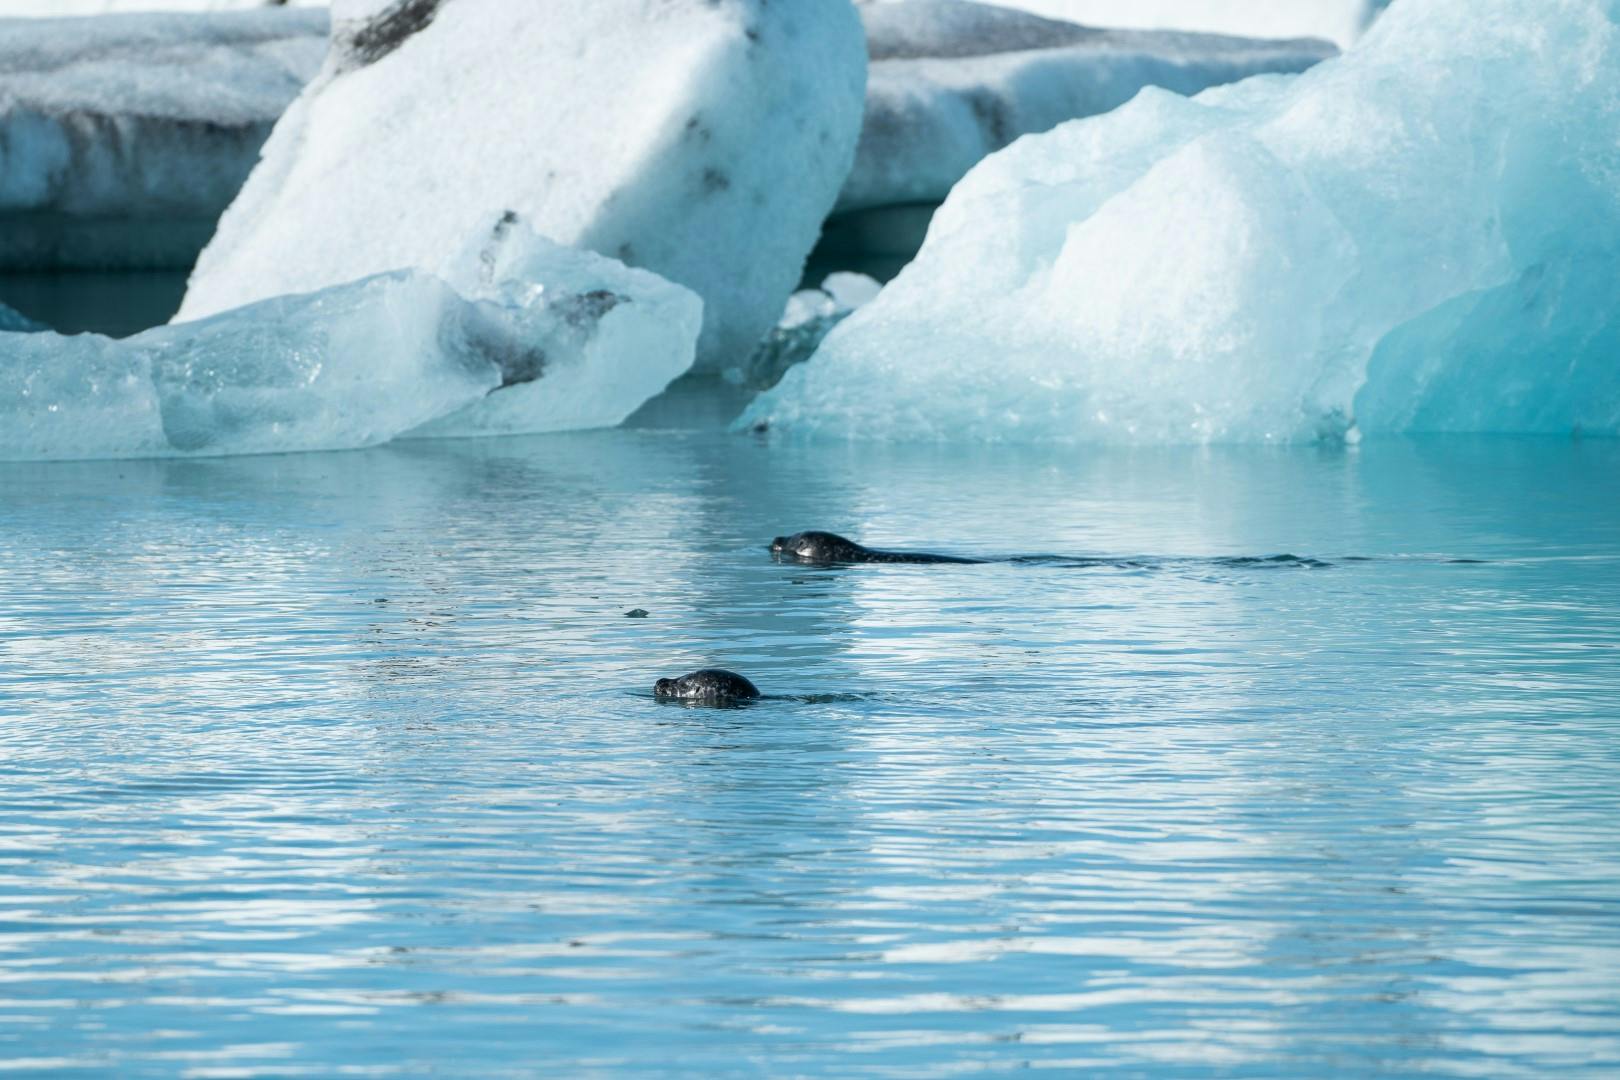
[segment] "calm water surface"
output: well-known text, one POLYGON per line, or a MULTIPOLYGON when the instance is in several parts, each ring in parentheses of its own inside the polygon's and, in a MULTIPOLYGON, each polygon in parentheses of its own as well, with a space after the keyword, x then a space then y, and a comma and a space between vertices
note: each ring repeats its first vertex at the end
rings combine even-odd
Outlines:
POLYGON ((1620 444, 1513 440, 1372 443, 1357 450, 1013 451, 784 446, 738 438, 618 433, 498 442, 415 444, 362 453, 209 461, 0 466, 0 1072, 56 1076, 956 1076, 1043 1069, 1054 1075, 1614 1077, 1620 1063, 1620 444), (1143 556, 1121 565, 872 566, 817 570, 772 564, 763 547, 774 534, 815 526, 886 544, 982 555, 1143 556), (732 712, 655 703, 652 680, 712 663, 741 669, 777 699, 732 712), (1231 561, 1282 552, 1327 561, 1322 569, 1231 561))

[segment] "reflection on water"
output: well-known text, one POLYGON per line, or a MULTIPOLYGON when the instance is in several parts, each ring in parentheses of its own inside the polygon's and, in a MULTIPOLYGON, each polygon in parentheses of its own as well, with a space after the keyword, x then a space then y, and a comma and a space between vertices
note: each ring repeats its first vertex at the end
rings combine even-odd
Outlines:
POLYGON ((0 467, 0 1071, 121 1076, 572 1075, 611 1072, 919 1077, 1028 1068, 1135 1075, 1611 1076, 1620 1065, 1620 716, 1620 445, 1519 440, 1374 443, 1357 450, 1036 451, 776 445, 744 439, 621 432, 500 442, 418 443, 358 454, 0 467), (763 545, 801 528, 829 528, 882 547, 1099 558, 1101 563, 812 568, 773 564, 763 545), (743 672, 776 698, 739 711, 664 707, 648 694, 654 678, 717 663, 743 672), (1240 561, 1284 552, 1331 564, 1303 573, 1240 561))

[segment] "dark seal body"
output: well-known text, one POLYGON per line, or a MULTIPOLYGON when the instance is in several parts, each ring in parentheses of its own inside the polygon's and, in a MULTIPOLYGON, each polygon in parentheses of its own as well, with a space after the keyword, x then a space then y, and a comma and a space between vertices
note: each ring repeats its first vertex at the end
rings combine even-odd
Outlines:
POLYGON ((976 564, 982 560, 917 552, 902 552, 875 550, 833 533, 818 531, 808 531, 774 539, 770 549, 773 556, 780 560, 814 564, 896 563, 923 564, 976 564))
POLYGON ((741 675, 722 669, 703 669, 675 679, 663 678, 657 680, 654 689, 655 696, 661 699, 720 705, 732 704, 761 698, 760 692, 753 683, 741 675))

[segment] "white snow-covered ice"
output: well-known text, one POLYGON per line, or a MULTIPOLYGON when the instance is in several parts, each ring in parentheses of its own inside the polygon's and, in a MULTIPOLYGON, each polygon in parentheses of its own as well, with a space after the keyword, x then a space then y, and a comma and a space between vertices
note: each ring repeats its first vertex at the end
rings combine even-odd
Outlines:
POLYGON ((1048 130, 1065 121, 1104 113, 1125 103, 1147 85, 1187 94, 1261 73, 1298 72, 1338 52, 1326 42, 1257 40, 1204 34, 1092 29, 967 0, 911 0, 862 7, 871 58, 865 120, 855 165, 838 200, 840 212, 911 203, 938 203, 977 162, 1023 135, 1048 130))
POLYGON ((180 317, 194 318, 277 293, 308 290, 383 269, 437 266, 477 221, 492 213, 514 210, 553 240, 602 252, 692 288, 706 303, 701 362, 712 369, 742 362, 782 309, 849 168, 863 110, 866 59, 861 26, 848 0, 608 0, 511 3, 506 0, 402 0, 386 6, 366 1, 334 11, 334 47, 323 72, 282 118, 257 168, 198 263, 180 317))
POLYGON ((1151 89, 1118 111, 1024 139, 975 168, 936 215, 921 256, 738 422, 848 437, 1169 442, 1303 440, 1373 431, 1620 432, 1620 4, 1613 0, 1431 0, 1395 3, 1354 51, 1297 76, 1264 76, 1188 99, 1151 89))
MULTIPOLYGON (((322 66, 327 20, 325 11, 266 10, 246 15, 154 15, 48 21, 11 27, 0 41, 0 269, 190 268, 254 165, 270 127, 322 66)), ((873 65, 858 154, 837 201, 840 211, 938 202, 973 164, 1018 136, 1119 105, 1145 84, 1164 85, 1185 93, 1260 71, 1299 70, 1331 51, 1314 42, 1256 42, 1195 35, 1100 31, 966 0, 916 0, 862 8, 873 65)))
MULTIPOLYGON (((1320 38, 1346 48, 1360 37, 1389 0, 1000 0, 1003 6, 1091 26, 1195 31, 1249 37, 1274 38, 1320 38)), ((886 4, 894 0, 867 0, 886 4)))
POLYGON ((207 14, 111 16, 100 18, 17 20, 0 27, 0 268, 21 270, 77 268, 187 268, 211 233, 219 215, 236 195, 271 127, 325 56, 327 19, 322 11, 269 10, 207 14))
POLYGON ((261 453, 364 447, 399 437, 573 430, 617 424, 691 364, 701 323, 701 301, 688 290, 594 254, 559 248, 514 219, 502 218, 444 266, 466 294, 434 275, 415 270, 393 271, 311 293, 273 298, 192 322, 157 328, 121 341, 95 335, 0 332, 0 460, 261 453))
POLYGON ((0 18, 22 17, 35 18, 77 17, 150 12, 204 12, 284 6, 293 7, 326 7, 326 0, 0 0, 0 18))

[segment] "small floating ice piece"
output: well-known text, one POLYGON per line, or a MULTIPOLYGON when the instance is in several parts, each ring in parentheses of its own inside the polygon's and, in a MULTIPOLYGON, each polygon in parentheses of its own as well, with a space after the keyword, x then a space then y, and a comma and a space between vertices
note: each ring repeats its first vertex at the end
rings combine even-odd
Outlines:
POLYGON ((0 458, 17 460, 228 454, 351 448, 373 445, 480 398, 501 384, 503 376, 475 310, 439 279, 417 272, 396 272, 307 295, 276 298, 190 324, 158 328, 125 340, 86 335, 0 333, 0 458))
POLYGON ((201 320, 158 328, 120 342, 93 335, 0 333, 0 457, 35 459, 183 454, 227 454, 362 447, 408 433, 425 436, 527 433, 617 425, 692 363, 703 305, 691 291, 600 256, 554 245, 507 215, 441 269, 460 289, 421 271, 399 271, 306 295, 275 298, 201 320))

